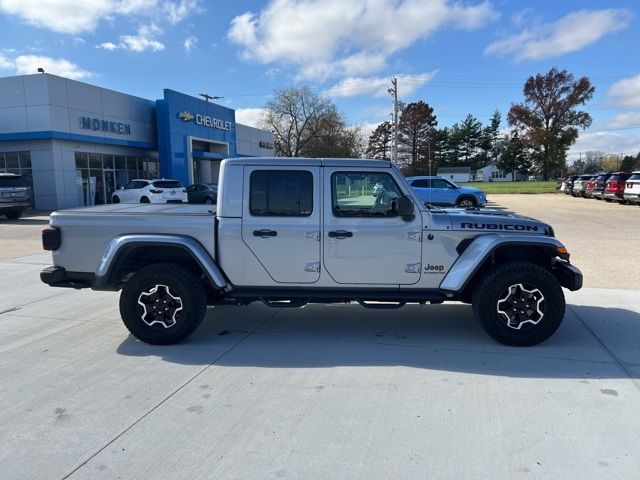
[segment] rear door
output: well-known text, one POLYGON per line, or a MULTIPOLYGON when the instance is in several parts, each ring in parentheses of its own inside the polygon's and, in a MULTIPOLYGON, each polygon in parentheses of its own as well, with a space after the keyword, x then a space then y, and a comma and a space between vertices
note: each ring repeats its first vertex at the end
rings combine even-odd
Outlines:
POLYGON ((315 283, 320 277, 320 238, 321 198, 320 191, 317 187, 320 183, 320 166, 263 167, 257 166, 244 166, 244 192, 242 230, 242 240, 276 283, 315 283))

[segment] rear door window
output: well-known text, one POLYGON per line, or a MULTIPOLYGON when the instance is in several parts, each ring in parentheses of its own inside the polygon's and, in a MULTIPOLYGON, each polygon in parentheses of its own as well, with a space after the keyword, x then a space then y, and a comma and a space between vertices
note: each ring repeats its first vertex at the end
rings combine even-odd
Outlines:
POLYGON ((412 187, 417 188, 430 188, 430 181, 427 179, 423 179, 419 180, 415 180, 411 183, 412 187))
POLYGON ((313 212, 313 176, 310 171, 302 170, 254 170, 250 177, 250 190, 249 207, 251 215, 258 216, 310 216, 313 212))

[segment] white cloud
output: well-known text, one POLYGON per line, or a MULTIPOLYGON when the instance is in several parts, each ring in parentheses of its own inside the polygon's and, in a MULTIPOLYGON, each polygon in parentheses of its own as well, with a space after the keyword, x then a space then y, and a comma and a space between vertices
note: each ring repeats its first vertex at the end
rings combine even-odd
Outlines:
POLYGON ((229 40, 242 48, 241 54, 244 59, 266 64, 279 63, 299 67, 298 78, 304 79, 323 80, 332 77, 370 74, 383 69, 389 56, 421 39, 429 37, 439 29, 449 26, 468 30, 479 28, 494 20, 499 16, 489 2, 477 2, 473 7, 450 3, 445 0, 301 0, 272 0, 260 13, 248 12, 233 18, 228 34, 229 40))
POLYGON ((637 154, 640 150, 640 136, 626 133, 614 132, 594 132, 592 133, 584 133, 580 135, 577 141, 569 151, 569 159, 574 160, 579 156, 580 152, 595 151, 601 151, 607 153, 637 154))
POLYGON ((196 47, 198 42, 198 38, 192 35, 191 35, 184 40, 183 44, 184 48, 187 53, 192 51, 196 47))
POLYGON ((605 128, 626 128, 640 126, 640 111, 636 111, 634 112, 625 112, 617 114, 609 121, 604 124, 605 128))
POLYGON ((240 108, 235 110, 235 118, 237 123, 254 127, 259 127, 261 122, 264 118, 265 112, 266 114, 266 109, 262 108, 240 108))
POLYGON ((163 7, 163 9, 170 23, 174 24, 178 23, 190 15, 196 13, 201 13, 203 10, 200 4, 200 0, 179 0, 174 2, 166 2, 163 7))
POLYGON ((567 53, 577 51, 597 41, 607 34, 626 28, 634 15, 628 9, 606 9, 604 10, 583 10, 572 12, 555 22, 543 24, 535 24, 512 36, 495 41, 486 47, 485 54, 494 54, 499 56, 512 55, 518 60, 534 60, 554 57, 567 53))
MULTIPOLYGON (((323 94, 332 97, 348 97, 362 95, 371 95, 375 97, 383 97, 388 95, 387 89, 391 86, 391 81, 390 77, 348 77, 335 85, 323 91, 323 94)), ((437 74, 437 70, 435 71, 412 75, 408 74, 402 75, 397 75, 399 98, 405 98, 409 96, 419 88, 427 83, 437 74)))
POLYGON ((640 75, 620 80, 612 85, 609 91, 609 95, 617 105, 625 107, 636 107, 640 106, 640 75))
POLYGON ((0 54, 0 69, 11 69, 15 67, 15 63, 10 59, 5 56, 0 54))
POLYGON ((128 16, 166 20, 173 24, 177 23, 192 13, 201 13, 200 0, 0 0, 0 12, 16 16, 31 25, 57 32, 74 34, 84 31, 93 31, 101 20, 110 20, 117 16, 128 16))
POLYGON ((73 40, 73 45, 75 46, 83 44, 87 43, 86 42, 82 37, 75 37, 73 40))
POLYGON ((113 51, 117 49, 118 47, 119 46, 112 42, 105 42, 95 46, 98 48, 103 49, 109 51, 113 51))
POLYGON ((96 45, 96 48, 112 51, 119 49, 128 50, 139 53, 148 50, 156 52, 164 50, 165 45, 155 38, 163 32, 159 27, 152 23, 148 25, 143 25, 139 27, 137 35, 123 35, 119 37, 120 41, 118 44, 109 41, 96 45))
POLYGON ((90 78, 95 75, 90 72, 82 69, 75 64, 63 58, 55 58, 43 56, 29 55, 20 55, 13 60, 11 65, 15 70, 16 74, 20 75, 25 74, 36 74, 38 68, 43 68, 45 72, 68 78, 79 80, 90 78))

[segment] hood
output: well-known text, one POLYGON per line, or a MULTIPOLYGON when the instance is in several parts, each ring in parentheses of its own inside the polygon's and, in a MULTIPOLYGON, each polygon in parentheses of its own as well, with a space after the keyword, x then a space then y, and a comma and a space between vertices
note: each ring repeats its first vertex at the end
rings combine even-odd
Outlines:
POLYGON ((535 219, 513 213, 498 210, 482 209, 463 209, 454 208, 441 210, 440 214, 448 216, 451 222, 451 229, 455 231, 461 231, 483 233, 503 233, 534 234, 554 236, 554 232, 550 225, 535 219))

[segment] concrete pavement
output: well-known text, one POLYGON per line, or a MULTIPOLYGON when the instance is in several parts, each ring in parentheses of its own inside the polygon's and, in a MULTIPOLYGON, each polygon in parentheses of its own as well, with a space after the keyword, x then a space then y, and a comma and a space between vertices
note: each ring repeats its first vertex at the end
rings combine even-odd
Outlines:
POLYGON ((269 478, 319 479, 530 478, 635 478, 640 468, 640 316, 637 291, 588 288, 568 295, 568 313, 558 333, 543 345, 522 349, 505 347, 492 341, 473 320, 470 308, 463 304, 408 306, 396 311, 371 311, 355 305, 308 306, 303 309, 272 309, 259 305, 210 309, 203 327, 182 345, 156 348, 133 340, 119 320, 117 294, 49 288, 39 282, 38 274, 49 255, 35 255, 0 262, 0 379, 0 462, 3 479, 246 479, 269 478))

